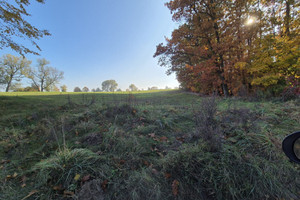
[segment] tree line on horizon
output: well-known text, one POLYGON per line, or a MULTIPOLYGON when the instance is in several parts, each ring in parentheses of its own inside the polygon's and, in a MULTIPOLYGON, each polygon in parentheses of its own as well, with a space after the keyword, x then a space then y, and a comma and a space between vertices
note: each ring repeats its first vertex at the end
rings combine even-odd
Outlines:
MULTIPOLYGON (((114 80, 105 80, 107 81, 103 81, 101 85, 102 85, 101 90, 99 87, 95 89, 91 89, 91 90, 87 87, 86 86, 81 89, 80 87, 75 87, 73 91, 74 92, 109 92, 113 92, 117 91, 118 92, 122 92, 122 91, 118 86, 117 82, 114 80)), ((128 89, 124 90, 127 92, 143 91, 145 89, 140 89, 136 86, 134 84, 130 84, 128 89)), ((159 90, 159 88, 155 86, 151 87, 148 87, 148 90, 159 90)), ((170 87, 166 86, 165 89, 171 89, 170 87)))
POLYGON ((165 4, 171 12, 173 20, 181 24, 172 33, 171 38, 166 38, 166 42, 158 45, 154 57, 159 57, 159 64, 168 68, 167 74, 175 73, 182 88, 195 92, 206 94, 217 94, 226 96, 235 95, 249 95, 261 92, 276 95, 288 90, 298 95, 300 94, 300 49, 299 45, 300 41, 300 7, 300 1, 290 0, 245 0, 241 1, 205 0, 171 0, 165 4))
MULTIPOLYGON (((61 85, 60 88, 56 85, 64 78, 64 73, 53 67, 49 66, 50 62, 44 58, 40 59, 37 59, 37 67, 31 67, 32 62, 21 56, 19 57, 13 55, 7 54, 0 57, 0 86, 5 86, 5 92, 13 91, 14 92, 45 92, 43 91, 52 92, 67 92, 67 85, 61 85), (29 80, 32 85, 23 88, 21 81, 25 78, 29 80)), ((91 90, 92 92, 108 92, 123 91, 118 87, 118 83, 114 80, 106 80, 102 82, 102 89, 98 88, 91 90)), ((76 92, 89 92, 90 89, 86 86, 81 89, 79 87, 75 87, 73 91, 76 92)), ((131 83, 126 91, 141 91, 138 87, 131 83)), ((149 90, 158 90, 158 87, 154 86, 147 89, 149 90)), ((165 89, 170 89, 167 85, 165 89)))

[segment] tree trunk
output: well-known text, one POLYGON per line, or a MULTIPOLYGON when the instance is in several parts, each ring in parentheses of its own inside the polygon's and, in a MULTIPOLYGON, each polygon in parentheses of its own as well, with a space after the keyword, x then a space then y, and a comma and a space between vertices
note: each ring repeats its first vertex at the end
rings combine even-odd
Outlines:
POLYGON ((5 91, 8 92, 11 84, 11 81, 8 82, 10 83, 8 83, 5 91))
POLYGON ((44 82, 45 81, 41 80, 41 88, 40 89, 42 93, 44 90, 44 82))
POLYGON ((8 81, 7 86, 5 91, 8 92, 11 85, 11 83, 13 78, 14 77, 10 76, 10 80, 8 81))
POLYGON ((290 34, 290 17, 291 19, 290 14, 290 8, 291 4, 290 0, 286 0, 286 8, 285 23, 285 32, 284 32, 286 36, 289 36, 290 34))
POLYGON ((228 97, 229 95, 228 85, 225 83, 222 84, 223 93, 225 97, 228 97))
MULTIPOLYGON (((225 97, 228 97, 229 95, 228 85, 225 82, 225 78, 223 74, 224 72, 224 61, 223 54, 222 54, 219 52, 218 54, 220 59, 219 70, 219 75, 222 81, 222 86, 221 84, 223 92, 223 93, 225 97)), ((220 37, 219 32, 219 28, 217 23, 214 23, 214 28, 217 41, 217 44, 220 45, 221 45, 220 37)), ((213 20, 216 20, 214 19, 216 18, 212 17, 213 20)))

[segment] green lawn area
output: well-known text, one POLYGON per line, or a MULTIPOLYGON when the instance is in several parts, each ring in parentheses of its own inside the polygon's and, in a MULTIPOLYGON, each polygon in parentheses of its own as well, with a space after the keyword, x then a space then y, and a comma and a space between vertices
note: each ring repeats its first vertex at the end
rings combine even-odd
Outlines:
POLYGON ((221 98, 201 97, 197 95, 176 90, 166 90, 164 91, 148 91, 133 93, 120 92, 110 93, 0 93, 0 199, 92 199, 166 199, 300 199, 300 168, 287 159, 281 149, 281 142, 287 134, 300 130, 300 99, 285 102, 277 100, 250 100, 235 98, 221 98))

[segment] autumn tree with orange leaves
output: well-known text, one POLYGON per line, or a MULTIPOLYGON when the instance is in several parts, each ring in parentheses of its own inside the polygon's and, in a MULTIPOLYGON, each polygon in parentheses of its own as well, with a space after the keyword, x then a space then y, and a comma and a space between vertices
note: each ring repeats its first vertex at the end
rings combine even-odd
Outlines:
POLYGON ((296 23, 299 23, 299 3, 289 0, 260 1, 256 0, 227 1, 215 0, 173 0, 165 4, 173 14, 173 20, 181 24, 178 28, 173 31, 171 38, 166 38, 166 44, 159 44, 153 57, 159 57, 159 64, 168 68, 168 73, 176 73, 178 81, 180 82, 182 87, 192 91, 207 94, 211 94, 215 93, 226 96, 243 94, 249 94, 259 89, 264 90, 270 87, 286 86, 288 78, 292 75, 294 79, 299 79, 299 41, 299 28, 296 23))

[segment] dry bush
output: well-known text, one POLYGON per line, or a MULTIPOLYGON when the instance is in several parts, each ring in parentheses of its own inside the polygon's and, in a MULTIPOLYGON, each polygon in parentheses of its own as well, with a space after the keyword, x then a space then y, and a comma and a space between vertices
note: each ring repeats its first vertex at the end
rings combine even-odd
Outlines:
POLYGON ((215 97, 210 97, 208 98, 204 98, 200 106, 200 110, 194 112, 196 123, 196 132, 194 136, 194 137, 203 139, 204 141, 208 143, 210 148, 209 150, 212 151, 216 151, 220 150, 222 142, 222 133, 219 125, 215 118, 216 113, 217 109, 217 106, 215 97))

